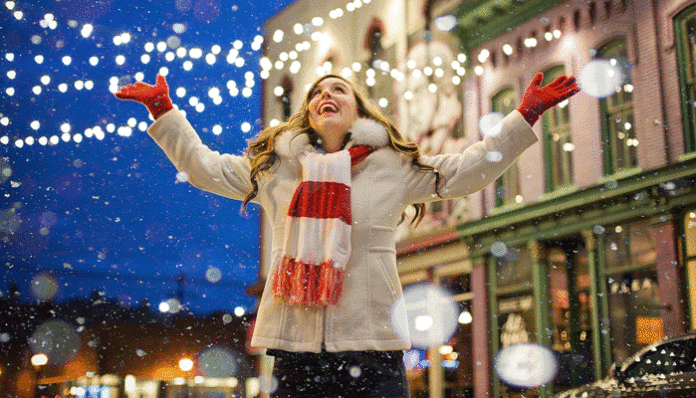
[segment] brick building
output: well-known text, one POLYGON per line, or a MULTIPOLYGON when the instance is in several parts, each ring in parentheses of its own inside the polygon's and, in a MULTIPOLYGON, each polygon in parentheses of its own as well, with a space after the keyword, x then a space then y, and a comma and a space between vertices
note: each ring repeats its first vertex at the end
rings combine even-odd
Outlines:
MULTIPOLYGON (((696 1, 683 0, 509 1, 387 0, 323 1, 298 0, 266 23, 266 59, 262 61, 264 126, 279 122, 297 109, 309 84, 329 70, 355 80, 394 120, 402 133, 432 154, 458 151, 482 138, 491 122, 514 109, 535 72, 545 72, 545 83, 562 74, 578 76, 584 92, 546 113, 534 128, 540 138, 496 183, 466 198, 428 205, 428 215, 416 230, 402 226, 397 252, 400 277, 405 288, 424 282, 439 285, 451 292, 463 315, 453 338, 442 347, 431 347, 425 355, 432 365, 410 371, 413 397, 498 396, 505 390, 492 369, 496 353, 513 342, 530 341, 549 347, 557 354, 562 370, 552 383, 535 392, 542 396, 604 377, 611 365, 661 337, 679 334, 696 327, 696 248, 696 127, 694 123, 696 1)), ((262 235, 261 282, 269 275, 270 231, 266 227, 262 235)))

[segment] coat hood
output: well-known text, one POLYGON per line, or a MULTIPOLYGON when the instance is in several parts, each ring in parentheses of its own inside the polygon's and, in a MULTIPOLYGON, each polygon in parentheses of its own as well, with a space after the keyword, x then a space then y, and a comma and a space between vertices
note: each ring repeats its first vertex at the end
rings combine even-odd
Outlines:
MULTIPOLYGON (((359 118, 353 125, 349 131, 350 137, 350 142, 354 145, 366 145, 376 148, 388 146, 390 142, 387 130, 381 123, 373 119, 367 118, 359 118)), ((298 133, 297 130, 289 130, 277 135, 275 146, 275 152, 282 157, 289 157, 298 158, 303 152, 314 150, 307 133, 298 133)))

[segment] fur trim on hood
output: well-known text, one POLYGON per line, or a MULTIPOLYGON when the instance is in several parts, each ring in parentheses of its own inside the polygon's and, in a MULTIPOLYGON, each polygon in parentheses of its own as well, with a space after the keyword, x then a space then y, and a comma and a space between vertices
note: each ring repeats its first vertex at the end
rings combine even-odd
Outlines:
MULTIPOLYGON (((386 128, 376 120, 367 118, 359 118, 353 125, 349 131, 351 135, 350 142, 356 145, 367 145, 376 148, 384 147, 389 145, 389 137, 386 128)), ((276 138, 275 151, 281 157, 299 158, 301 154, 307 151, 315 150, 310 141, 308 134, 299 134, 294 130, 289 130, 282 133, 276 138)))

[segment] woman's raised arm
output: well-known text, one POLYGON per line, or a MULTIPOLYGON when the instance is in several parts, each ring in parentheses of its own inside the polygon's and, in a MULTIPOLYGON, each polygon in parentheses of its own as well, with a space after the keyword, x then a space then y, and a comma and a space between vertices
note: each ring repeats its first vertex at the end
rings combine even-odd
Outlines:
POLYGON ((467 148, 461 154, 446 154, 422 157, 422 162, 438 169, 445 183, 440 189, 440 198, 435 193, 435 177, 431 174, 408 169, 406 179, 408 196, 406 199, 408 203, 426 202, 446 198, 460 197, 476 192, 494 181, 530 146, 538 140, 531 127, 545 111, 576 94, 579 90, 574 77, 561 76, 542 88, 543 73, 537 73, 525 91, 520 106, 512 112, 481 141, 467 148))
POLYGON ((198 188, 223 196, 239 200, 243 200, 251 190, 252 186, 249 178, 251 166, 249 157, 218 153, 209 149, 200 139, 198 135, 183 114, 173 107, 169 94, 169 89, 164 76, 157 75, 157 85, 151 85, 139 82, 121 88, 115 95, 118 99, 131 100, 144 104, 150 112, 155 120, 148 132, 162 149, 174 165, 185 177, 190 183, 198 188))

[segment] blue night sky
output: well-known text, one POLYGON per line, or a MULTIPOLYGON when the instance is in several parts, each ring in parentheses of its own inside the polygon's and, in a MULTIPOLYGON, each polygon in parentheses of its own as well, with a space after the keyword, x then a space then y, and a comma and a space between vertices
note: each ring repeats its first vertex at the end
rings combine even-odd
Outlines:
POLYGON ((155 305, 176 295, 178 275, 185 274, 184 303, 195 313, 203 314, 218 310, 231 311, 240 304, 249 312, 255 301, 242 291, 257 280, 259 241, 259 211, 252 205, 247 216, 240 213, 241 203, 206 193, 178 180, 176 170, 148 134, 140 130, 141 122, 151 123, 144 105, 117 100, 109 90, 110 80, 122 85, 134 82, 141 71, 145 82, 153 84, 159 68, 166 67, 172 101, 185 112, 205 143, 219 151, 241 154, 248 140, 258 133, 260 125, 261 84, 258 62, 264 48, 252 47, 256 35, 263 35, 263 22, 291 1, 165 0, 161 1, 55 0, 4 2, 0 7, 0 265, 0 290, 5 298, 12 284, 18 285, 23 301, 37 301, 30 292, 33 277, 50 270, 58 282, 56 301, 88 296, 98 290, 104 296, 133 306, 146 297, 155 305), (174 56, 178 42, 180 47, 202 49, 201 58, 174 56), (241 67, 227 61, 237 39, 243 44, 236 57, 245 59, 241 67), (241 90, 247 86, 248 71, 253 73, 252 95, 244 97, 241 90), (221 49, 212 66, 205 59, 216 43, 221 49), (170 44, 164 52, 146 49, 147 42, 170 44), (127 31, 130 42, 116 45, 113 38, 127 31), (208 91, 217 86, 222 103, 215 104, 208 91), (190 97, 197 97, 205 109, 197 111, 190 97), (84 38, 85 24, 92 25, 92 32, 84 38), (179 87, 187 91, 182 98, 174 94, 179 87), (251 131, 243 132, 243 122, 251 123, 251 131), (184 68, 185 60, 193 63, 190 71, 184 68), (116 60, 119 54, 126 58, 122 65, 116 60), (223 129, 219 135, 213 132, 217 124, 223 129), (142 60, 144 53, 151 58, 146 65, 142 60))

